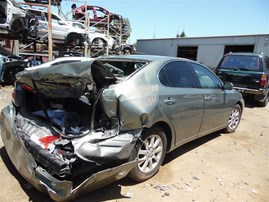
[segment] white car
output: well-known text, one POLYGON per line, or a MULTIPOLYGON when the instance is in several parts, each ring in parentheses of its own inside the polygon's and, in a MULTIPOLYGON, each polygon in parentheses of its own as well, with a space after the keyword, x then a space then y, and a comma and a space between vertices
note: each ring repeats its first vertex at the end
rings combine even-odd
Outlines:
POLYGON ((13 0, 1 0, 0 3, 0 37, 2 38, 15 39, 20 39, 20 41, 23 37, 27 36, 29 29, 31 26, 31 22, 32 16, 28 14, 26 10, 24 9, 17 3, 13 0))
MULTIPOLYGON (((64 19, 58 15, 51 13, 52 19, 52 39, 56 41, 65 42, 66 45, 71 45, 75 46, 76 45, 83 46, 84 42, 88 42, 88 36, 87 32, 83 29, 78 28, 71 25, 64 19)), ((46 40, 48 35, 47 29, 48 30, 47 12, 46 10, 42 10, 27 8, 27 10, 34 14, 38 20, 37 33, 37 35, 38 39, 42 40, 46 40)))
POLYGON ((82 23, 75 21, 70 21, 72 22, 68 22, 74 27, 86 30, 87 31, 90 45, 91 48, 106 48, 108 46, 109 49, 112 49, 112 47, 115 41, 112 37, 106 34, 95 31, 92 31, 85 27, 82 23))

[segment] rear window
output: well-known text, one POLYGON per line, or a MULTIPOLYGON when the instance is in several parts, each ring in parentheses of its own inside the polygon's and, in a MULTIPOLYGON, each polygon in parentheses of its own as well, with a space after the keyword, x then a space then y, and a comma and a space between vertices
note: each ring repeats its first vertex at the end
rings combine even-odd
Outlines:
POLYGON ((128 76, 137 70, 143 68, 147 63, 148 65, 148 61, 137 61, 131 60, 133 61, 122 60, 124 61, 116 60, 118 61, 112 60, 100 60, 113 74, 117 76, 122 77, 128 76))
POLYGON ((220 67, 222 68, 233 69, 246 70, 257 71, 259 70, 260 62, 260 58, 257 56, 251 56, 233 55, 227 55, 223 60, 220 67))

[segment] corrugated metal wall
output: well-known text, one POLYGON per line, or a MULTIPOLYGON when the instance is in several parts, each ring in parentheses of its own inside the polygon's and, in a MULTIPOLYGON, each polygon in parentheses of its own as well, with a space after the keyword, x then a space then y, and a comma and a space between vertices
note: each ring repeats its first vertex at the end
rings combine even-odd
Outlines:
POLYGON ((269 55, 269 34, 264 35, 248 35, 234 36, 212 37, 193 37, 179 38, 157 39, 147 39, 137 40, 137 51, 142 53, 149 54, 158 55, 173 56, 177 56, 178 47, 183 46, 197 46, 198 48, 197 57, 197 61, 202 63, 211 68, 215 68, 223 55, 224 51, 226 45, 254 45, 254 53, 260 53, 262 52, 269 55))

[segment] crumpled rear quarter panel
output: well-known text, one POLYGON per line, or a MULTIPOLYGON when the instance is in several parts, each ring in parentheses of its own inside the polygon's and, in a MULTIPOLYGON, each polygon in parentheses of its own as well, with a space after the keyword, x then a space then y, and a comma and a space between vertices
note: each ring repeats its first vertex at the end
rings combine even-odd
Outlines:
POLYGON ((4 108, 1 113, 0 122, 0 130, 3 142, 5 146, 7 152, 12 162, 20 174, 31 184, 40 191, 48 194, 53 200, 58 201, 68 201, 72 200, 78 196, 97 189, 122 178, 126 176, 131 169, 137 165, 141 161, 135 160, 115 167, 100 171, 92 175, 86 179, 74 189, 73 182, 64 180, 60 181, 52 176, 45 170, 37 165, 32 157, 24 147, 21 138, 19 138, 16 130, 14 127, 15 115, 15 108, 11 105, 4 108))

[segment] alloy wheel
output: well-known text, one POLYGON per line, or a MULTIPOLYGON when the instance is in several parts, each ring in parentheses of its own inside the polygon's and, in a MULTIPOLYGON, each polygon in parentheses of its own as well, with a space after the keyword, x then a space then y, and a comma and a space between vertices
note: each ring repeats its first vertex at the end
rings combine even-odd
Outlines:
POLYGON ((237 108, 235 108, 233 109, 228 122, 228 127, 232 130, 234 130, 238 125, 240 121, 240 110, 237 108))
POLYGON ((162 157, 163 151, 164 153, 163 142, 160 136, 158 135, 151 135, 144 141, 140 148, 138 152, 138 158, 141 160, 145 160, 139 164, 138 167, 138 168, 141 172, 146 173, 150 172, 155 169, 158 165, 162 157))

